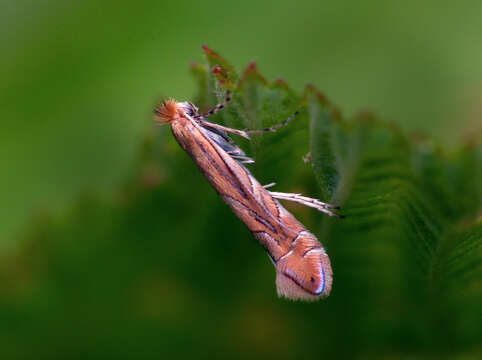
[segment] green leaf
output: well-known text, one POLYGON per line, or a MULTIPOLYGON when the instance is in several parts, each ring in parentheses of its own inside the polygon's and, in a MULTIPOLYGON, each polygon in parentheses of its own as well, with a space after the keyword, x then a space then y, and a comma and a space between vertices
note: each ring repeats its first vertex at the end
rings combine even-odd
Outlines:
POLYGON ((313 170, 322 191, 322 198, 326 200, 330 199, 334 193, 340 180, 340 173, 347 160, 345 152, 343 150, 346 146, 346 133, 341 122, 336 108, 331 105, 322 94, 317 91, 312 85, 306 87, 305 95, 310 121, 310 156, 312 160, 313 170))
POLYGON ((139 154, 129 179, 108 198, 93 193, 81 197, 66 213, 40 217, 31 223, 17 252, 4 255, 0 266, 0 346, 2 358, 69 358, 73 354, 80 358, 127 358, 134 353, 136 358, 193 357, 222 353, 225 358, 240 358, 477 358, 482 352, 482 226, 481 147, 479 135, 448 152, 426 137, 411 137, 367 112, 346 120, 336 106, 310 84, 300 96, 282 80, 267 81, 252 63, 238 77, 236 69, 219 55, 204 46, 206 64, 192 64, 191 71, 200 90, 195 99, 202 111, 222 101, 228 89, 233 95, 229 106, 211 119, 232 127, 258 129, 278 124, 298 110, 298 117, 275 133, 254 135, 251 142, 235 139, 257 163, 249 167, 261 183, 277 182, 276 191, 299 192, 341 205, 345 219, 334 219, 291 203, 285 205, 322 241, 331 259, 334 271, 333 291, 329 298, 317 303, 292 303, 276 298, 273 271, 267 257, 244 226, 214 192, 173 139, 168 128, 150 129, 141 143, 139 154))

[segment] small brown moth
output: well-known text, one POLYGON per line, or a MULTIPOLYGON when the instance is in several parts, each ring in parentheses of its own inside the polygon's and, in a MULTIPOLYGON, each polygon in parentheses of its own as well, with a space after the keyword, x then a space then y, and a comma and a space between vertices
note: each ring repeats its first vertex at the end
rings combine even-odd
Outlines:
POLYGON ((276 282, 278 295, 292 299, 315 300, 329 295, 332 283, 332 271, 329 259, 318 239, 312 234, 285 209, 276 199, 293 201, 312 207, 329 215, 340 217, 328 209, 339 208, 298 194, 267 191, 273 184, 262 186, 244 165, 253 162, 232 140, 226 133, 233 133, 249 139, 249 134, 275 131, 292 120, 296 113, 282 123, 264 130, 246 131, 229 128, 207 121, 206 117, 215 113, 227 105, 230 99, 229 91, 224 103, 218 105, 205 114, 198 114, 198 108, 190 102, 177 102, 171 99, 165 101, 155 109, 155 120, 162 124, 170 124, 173 135, 179 144, 191 158, 213 187, 238 217, 248 228, 266 250, 276 269, 276 282))

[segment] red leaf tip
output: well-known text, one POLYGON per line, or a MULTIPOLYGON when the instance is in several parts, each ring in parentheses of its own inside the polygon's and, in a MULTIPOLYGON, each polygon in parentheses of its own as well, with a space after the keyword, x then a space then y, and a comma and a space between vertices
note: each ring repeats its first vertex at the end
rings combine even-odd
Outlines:
POLYGON ((325 104, 328 104, 329 102, 325 95, 318 90, 313 84, 309 83, 308 83, 305 88, 309 91, 313 93, 319 101, 325 104))

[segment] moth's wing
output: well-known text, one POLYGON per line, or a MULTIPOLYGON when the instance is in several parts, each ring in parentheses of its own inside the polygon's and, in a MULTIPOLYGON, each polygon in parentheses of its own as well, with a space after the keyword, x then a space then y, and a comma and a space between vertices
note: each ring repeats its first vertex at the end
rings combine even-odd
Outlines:
POLYGON ((207 154, 213 167, 225 180, 221 187, 215 187, 222 198, 232 209, 239 219, 243 221, 266 250, 276 269, 277 276, 276 282, 279 295, 292 299, 315 300, 329 294, 332 281, 332 273, 329 259, 321 245, 314 235, 308 232, 304 226, 293 217, 254 177, 238 158, 246 155, 222 130, 216 129, 193 122, 199 130, 212 150, 207 154))
MULTIPOLYGON (((229 143, 220 135, 208 129, 204 129, 197 123, 192 123, 199 129, 205 142, 205 148, 209 147, 213 150, 205 152, 214 173, 218 172, 215 177, 208 177, 222 198, 231 208, 238 217, 249 229, 268 253, 275 266, 282 273, 279 277, 278 286, 282 295, 294 298, 300 295, 286 285, 294 281, 282 276, 285 270, 294 264, 299 271, 295 280, 302 280, 310 286, 319 286, 318 282, 325 284, 324 274, 315 278, 316 283, 312 283, 304 265, 304 259, 297 259, 304 254, 295 254, 291 246, 297 242, 306 242, 306 246, 298 247, 298 249, 309 249, 315 245, 321 247, 314 236, 308 236, 307 230, 262 186, 245 166, 227 152, 237 149, 236 145, 229 143), (293 256, 286 255, 293 252, 293 256)), ((238 147, 240 153, 245 154, 238 147)))
POLYGON ((239 162, 244 164, 249 163, 254 163, 254 160, 247 156, 241 148, 235 144, 233 140, 223 131, 212 127, 204 126, 200 123, 200 128, 203 133, 211 140, 221 147, 227 153, 234 159, 239 162))
POLYGON ((205 118, 202 118, 202 122, 197 122, 197 123, 201 128, 218 135, 228 142, 233 144, 233 140, 228 136, 226 132, 214 127, 215 124, 209 121, 205 118), (213 127, 208 125, 213 124, 213 127))
MULTIPOLYGON (((251 208, 250 211, 257 224, 261 223, 269 229, 271 234, 277 234, 287 239, 294 238, 300 231, 305 230, 303 226, 272 197, 268 191, 263 188, 249 170, 243 164, 247 162, 255 162, 244 154, 244 152, 221 130, 206 126, 201 123, 191 120, 194 126, 196 126, 213 146, 218 148, 217 152, 225 166, 231 170, 228 171, 231 184, 236 183, 236 188, 243 189, 242 192, 246 194, 247 198, 229 199, 223 199, 229 203, 236 201, 244 208, 251 208)), ((249 230, 253 231, 252 226, 249 230)))

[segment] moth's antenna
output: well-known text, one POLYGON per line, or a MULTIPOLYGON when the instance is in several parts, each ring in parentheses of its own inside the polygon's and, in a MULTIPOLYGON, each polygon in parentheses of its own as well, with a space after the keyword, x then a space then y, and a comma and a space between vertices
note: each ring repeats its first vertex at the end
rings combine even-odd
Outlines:
POLYGON ((258 130, 254 130, 246 131, 247 134, 259 134, 267 132, 274 132, 280 128, 286 125, 291 121, 297 116, 299 112, 297 110, 296 112, 292 114, 292 115, 282 122, 271 127, 263 129, 258 130))
POLYGON ((198 119, 203 117, 207 117, 211 115, 215 114, 220 110, 227 106, 228 103, 231 99, 231 95, 229 89, 226 93, 226 97, 224 102, 221 104, 219 104, 209 110, 208 112, 194 116, 194 118, 198 119))

